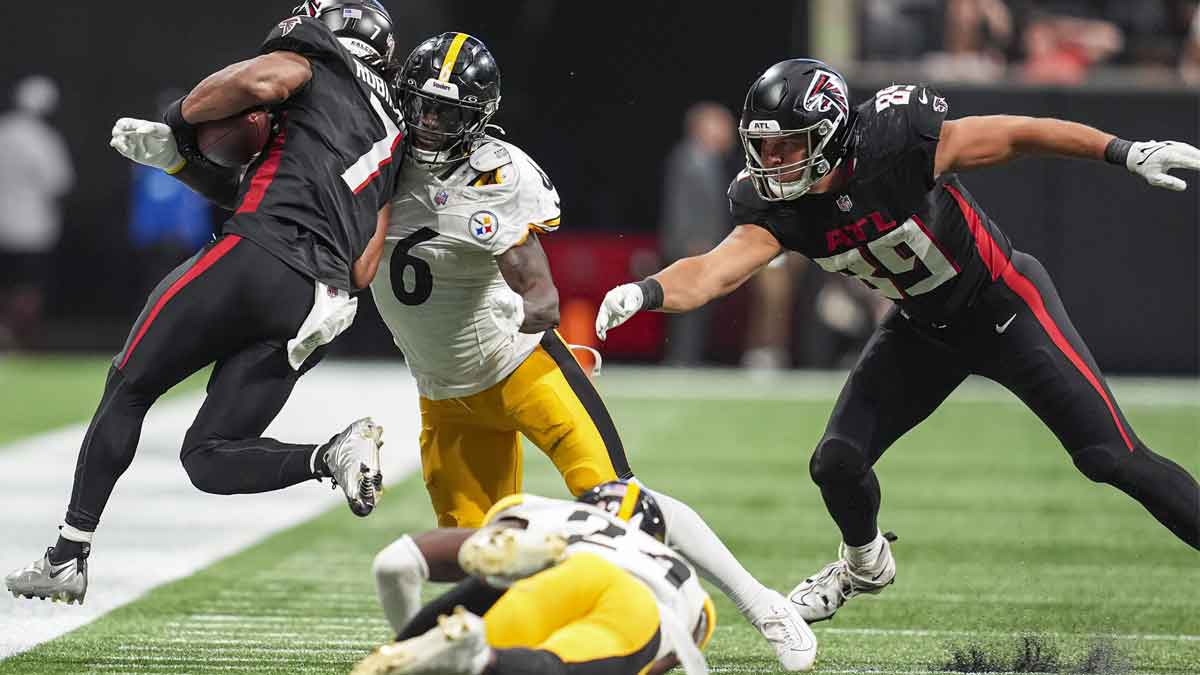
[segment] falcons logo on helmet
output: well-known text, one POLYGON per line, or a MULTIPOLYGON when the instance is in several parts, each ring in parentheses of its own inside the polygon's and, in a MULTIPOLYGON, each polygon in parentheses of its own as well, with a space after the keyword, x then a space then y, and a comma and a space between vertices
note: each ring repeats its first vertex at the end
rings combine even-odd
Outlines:
POLYGON ((307 0, 293 9, 293 15, 298 15, 312 17, 316 17, 319 12, 320 6, 320 0, 307 0))
POLYGON ((848 99, 844 83, 838 75, 822 70, 818 70, 811 81, 803 101, 804 110, 826 112, 833 106, 844 115, 848 115, 849 110, 848 99))

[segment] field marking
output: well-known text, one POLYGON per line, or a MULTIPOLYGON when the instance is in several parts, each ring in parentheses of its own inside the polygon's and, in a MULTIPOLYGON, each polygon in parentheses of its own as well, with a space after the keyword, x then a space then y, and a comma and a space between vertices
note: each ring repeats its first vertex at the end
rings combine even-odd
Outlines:
POLYGON ((1138 641, 1157 641, 1200 642, 1200 635, 1180 634, 1130 634, 1027 631, 966 631, 923 629, 846 628, 825 628, 817 627, 813 630, 818 633, 857 635, 905 636, 914 637, 985 637, 989 636, 1012 637, 1019 637, 1032 634, 1059 637, 1073 637, 1093 639, 1108 639, 1138 641))
MULTIPOLYGON (((831 402, 838 394, 848 374, 842 371, 788 371, 765 374, 739 369, 659 369, 640 367, 617 366, 606 368, 595 380, 597 388, 604 398, 620 399, 738 401, 772 401, 831 402)), ((1119 404, 1125 406, 1145 406, 1200 407, 1200 379, 1181 377, 1155 378, 1118 376, 1107 378, 1119 404)), ((995 383, 979 376, 971 376, 947 400, 957 403, 1009 403, 1023 405, 1012 393, 995 383)))
MULTIPOLYGON (((79 607, 16 598, 0 591, 0 659, 14 655, 94 620, 159 585, 185 577, 280 530, 296 525, 344 502, 339 492, 314 482, 271 493, 230 497, 204 494, 193 488, 178 460, 180 442, 202 400, 202 393, 161 401, 147 417, 138 454, 114 491, 95 541, 90 563, 90 586, 85 604, 79 607)), ((389 483, 405 477, 419 466, 417 443, 419 424, 415 385, 404 366, 373 367, 329 362, 302 378, 286 407, 267 433, 286 441, 324 441, 359 416, 372 415, 385 427, 384 474, 389 483)), ((28 563, 54 541, 69 495, 78 447, 86 425, 74 425, 8 445, 0 453, 0 575, 28 563)))

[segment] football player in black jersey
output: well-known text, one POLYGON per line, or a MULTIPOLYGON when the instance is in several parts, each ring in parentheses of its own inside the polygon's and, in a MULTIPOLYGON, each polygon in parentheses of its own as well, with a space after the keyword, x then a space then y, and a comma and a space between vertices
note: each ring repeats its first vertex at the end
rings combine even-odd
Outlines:
POLYGON ((215 361, 206 399, 182 443, 181 460, 194 486, 209 493, 236 494, 270 491, 327 476, 342 488, 353 512, 363 517, 372 511, 381 481, 379 453, 382 429, 365 417, 322 444, 290 444, 260 436, 285 403, 300 375, 320 361, 326 345, 352 322, 357 302, 349 293, 370 283, 384 237, 376 222, 394 190, 402 123, 383 72, 394 50, 389 12, 375 0, 356 2, 307 2, 272 30, 255 58, 230 66, 206 79, 169 109, 165 124, 122 118, 114 128, 112 146, 132 160, 163 169, 234 212, 218 238, 170 274, 154 290, 109 371, 103 396, 82 443, 67 514, 57 542, 43 557, 5 578, 13 594, 82 602, 87 588, 86 562, 93 534, 116 481, 133 460, 145 414, 160 395, 188 376, 215 361), (217 168, 197 151, 196 125, 262 107, 270 111, 276 124, 267 146, 245 170, 217 168))
POLYGON ((945 120, 950 105, 940 93, 925 85, 892 85, 852 110, 845 80, 819 60, 791 59, 772 66, 750 87, 739 126, 747 164, 729 188, 736 227, 724 242, 706 254, 684 259, 643 281, 613 288, 604 300, 595 325, 600 337, 641 309, 684 313, 732 291, 784 250, 800 251, 826 270, 856 277, 897 304, 874 333, 848 378, 810 462, 810 472, 843 536, 839 559, 799 585, 790 596, 809 622, 829 618, 849 596, 880 590, 894 580, 895 566, 888 543, 876 526, 881 491, 872 466, 896 439, 927 417, 971 373, 1002 383, 1030 407, 1062 442, 1079 470, 1089 479, 1112 485, 1134 498, 1183 542, 1200 549, 1200 491, 1194 478, 1175 463, 1151 451, 1134 433, 1068 316, 1045 269, 1035 258, 1016 250, 961 183, 955 172, 1004 163, 1026 155, 1048 155, 1108 161, 1125 167, 1154 186, 1183 191, 1184 181, 1167 173, 1173 169, 1200 169, 1200 150, 1181 142, 1129 142, 1081 124, 1059 120, 999 115, 945 120))

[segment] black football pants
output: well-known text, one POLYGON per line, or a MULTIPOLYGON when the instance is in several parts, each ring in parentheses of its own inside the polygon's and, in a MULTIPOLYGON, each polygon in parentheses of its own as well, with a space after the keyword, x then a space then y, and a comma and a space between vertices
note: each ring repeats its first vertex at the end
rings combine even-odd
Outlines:
MULTIPOLYGON (((146 411, 166 390, 215 361, 204 403, 183 440, 181 460, 193 484, 202 491, 219 494, 255 493, 279 489, 315 477, 309 463, 315 445, 295 445, 259 437, 286 402, 301 372, 293 371, 286 357, 286 342, 295 336, 314 303, 314 283, 248 239, 226 234, 177 268, 156 286, 110 369, 102 398, 80 448, 66 523, 83 531, 94 531, 115 484, 133 460, 146 411)), ((303 369, 312 368, 321 358, 320 350, 308 358, 303 369)))
POLYGON ((939 327, 911 320, 894 310, 876 330, 849 376, 810 463, 810 472, 848 545, 862 545, 875 538, 881 490, 872 466, 892 443, 931 414, 969 374, 978 374, 1000 383, 1024 402, 1060 440, 1081 472, 1091 480, 1112 485, 1140 502, 1152 515, 1184 542, 1200 550, 1200 489, 1195 479, 1177 464, 1151 451, 1138 439, 1113 397, 1088 349, 1070 321, 1049 275, 1038 260, 1016 251, 998 279, 986 289, 978 302, 950 325, 939 327))

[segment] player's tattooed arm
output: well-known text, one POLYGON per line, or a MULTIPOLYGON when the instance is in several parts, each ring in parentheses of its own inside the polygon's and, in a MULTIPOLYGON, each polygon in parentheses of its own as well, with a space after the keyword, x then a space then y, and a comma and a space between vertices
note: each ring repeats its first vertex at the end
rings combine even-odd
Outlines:
POLYGON ((282 103, 304 87, 312 77, 311 65, 307 58, 294 52, 276 51, 230 65, 200 82, 183 100, 181 112, 183 120, 192 125, 208 121, 223 119, 253 108, 282 103))
POLYGON ((392 207, 389 202, 378 214, 376 231, 363 252, 353 265, 352 270, 352 283, 359 289, 367 288, 373 280, 377 272, 381 260, 389 224, 392 207))
POLYGON ((663 292, 661 311, 674 313, 690 311, 727 294, 738 288, 756 272, 764 267, 782 251, 780 243, 767 229, 756 225, 747 224, 738 226, 716 247, 704 254, 681 259, 651 277, 661 285, 663 292))
POLYGON ((934 161, 934 176, 950 172, 963 171, 1005 163, 1024 156, 1045 155, 1085 159, 1104 160, 1106 147, 1115 136, 1089 126, 1059 119, 1003 115, 965 117, 943 123, 934 161))
POLYGON ((496 258, 500 270, 508 286, 522 297, 523 303, 523 318, 520 322, 518 330, 523 333, 537 333, 559 326, 559 296, 551 274, 548 259, 536 235, 531 232, 525 241, 511 248, 496 258))

